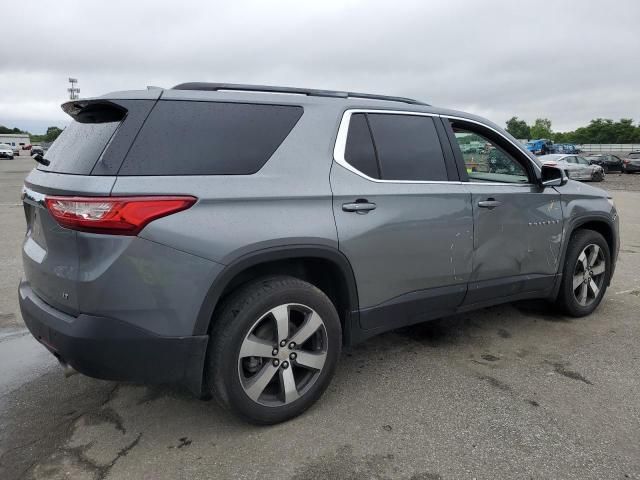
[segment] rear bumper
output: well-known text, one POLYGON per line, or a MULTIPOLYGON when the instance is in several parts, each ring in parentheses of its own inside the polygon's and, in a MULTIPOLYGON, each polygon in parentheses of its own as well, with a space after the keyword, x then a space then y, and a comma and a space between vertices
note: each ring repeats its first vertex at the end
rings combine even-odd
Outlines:
POLYGON ((640 165, 635 165, 630 163, 628 164, 624 164, 623 168, 627 171, 631 171, 635 172, 636 171, 640 171, 640 165))
POLYGON ((76 318, 55 309, 44 302, 35 294, 27 282, 22 281, 19 288, 19 301, 23 318, 32 335, 56 356, 79 372, 88 376, 107 380, 128 381, 139 383, 175 383, 184 385, 197 395, 201 393, 203 372, 208 336, 170 337, 159 336, 120 320, 81 314, 76 318))

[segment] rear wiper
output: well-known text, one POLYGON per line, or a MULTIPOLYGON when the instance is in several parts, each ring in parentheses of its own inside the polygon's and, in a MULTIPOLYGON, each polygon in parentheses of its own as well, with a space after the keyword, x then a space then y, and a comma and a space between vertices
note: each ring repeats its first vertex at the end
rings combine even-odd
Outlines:
POLYGON ((50 161, 46 159, 40 154, 38 153, 39 154, 35 154, 32 158, 37 162, 45 166, 46 166, 50 165, 50 161))

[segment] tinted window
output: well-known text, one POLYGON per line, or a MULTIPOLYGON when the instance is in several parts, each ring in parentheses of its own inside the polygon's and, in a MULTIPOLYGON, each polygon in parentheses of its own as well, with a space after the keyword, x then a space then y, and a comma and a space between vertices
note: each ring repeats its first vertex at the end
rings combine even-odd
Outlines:
POLYGON ((114 133, 120 124, 119 121, 100 123, 82 123, 74 121, 61 133, 45 154, 45 158, 51 162, 48 166, 38 165, 39 169, 53 172, 85 175, 89 174, 114 133))
POLYGON ((344 157, 346 161, 355 168, 370 177, 375 178, 380 178, 372 139, 365 114, 355 114, 351 116, 344 157))
POLYGON ((444 158, 432 117, 425 116, 389 114, 377 114, 367 114, 370 124, 381 169, 381 178, 389 180, 420 180, 447 181, 447 176, 444 158))
POLYGON ((267 161, 287 136, 303 113, 302 107, 290 106, 184 101, 160 101, 150 114, 120 170, 119 175, 202 175, 251 174, 257 172, 267 161))

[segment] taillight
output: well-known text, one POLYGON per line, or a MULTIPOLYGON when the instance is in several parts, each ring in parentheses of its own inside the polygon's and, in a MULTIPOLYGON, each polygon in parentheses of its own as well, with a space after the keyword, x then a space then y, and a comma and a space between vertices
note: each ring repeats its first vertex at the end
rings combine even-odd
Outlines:
POLYGON ((130 197, 80 197, 46 196, 45 203, 51 214, 61 226, 71 229, 97 233, 121 235, 136 235, 149 223, 154 220, 186 209, 193 205, 197 199, 190 196, 152 196, 130 197))
POLYGON ((625 164, 629 164, 630 162, 630 160, 628 159, 624 159, 623 162, 625 164))

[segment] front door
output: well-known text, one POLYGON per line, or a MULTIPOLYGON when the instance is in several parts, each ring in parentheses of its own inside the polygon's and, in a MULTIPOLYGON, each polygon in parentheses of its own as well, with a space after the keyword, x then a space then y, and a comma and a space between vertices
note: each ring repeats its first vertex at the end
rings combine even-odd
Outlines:
POLYGON ((468 305, 531 292, 545 292, 552 288, 559 266, 563 221, 559 192, 552 188, 542 188, 536 180, 535 166, 526 154, 495 130, 471 121, 452 119, 450 123, 453 142, 458 158, 462 160, 472 198, 474 226, 473 263, 468 292, 464 303, 468 305), (463 153, 467 144, 482 145, 473 153, 463 153))

